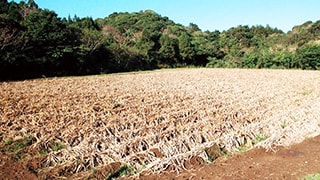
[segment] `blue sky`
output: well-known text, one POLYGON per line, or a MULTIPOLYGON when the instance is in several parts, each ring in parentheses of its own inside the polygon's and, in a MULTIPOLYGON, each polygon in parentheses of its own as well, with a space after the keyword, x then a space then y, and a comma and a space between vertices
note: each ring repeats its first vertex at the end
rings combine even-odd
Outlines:
MULTIPOLYGON (((191 22, 196 24, 203 30, 217 30, 222 31, 240 25, 261 25, 266 26, 267 24, 272 27, 276 27, 286 32, 291 29, 294 25, 299 25, 309 20, 314 21, 320 20, 320 0, 35 0, 39 7, 49 9, 54 11, 61 17, 68 17, 69 14, 72 18, 75 14, 80 17, 103 18, 114 12, 138 12, 142 10, 151 9, 163 16, 166 16, 177 23, 187 25, 191 22)), ((18 2, 20 0, 14 0, 18 2)))

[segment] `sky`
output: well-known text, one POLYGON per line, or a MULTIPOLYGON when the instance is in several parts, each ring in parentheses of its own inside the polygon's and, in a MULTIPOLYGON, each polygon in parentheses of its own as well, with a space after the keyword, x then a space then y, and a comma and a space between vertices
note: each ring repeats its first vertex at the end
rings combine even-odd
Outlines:
POLYGON ((320 20, 320 0, 35 0, 39 7, 43 9, 49 9, 55 11, 59 17, 65 17, 77 15, 79 17, 83 17, 102 18, 106 17, 114 12, 138 12, 142 10, 152 10, 163 16, 165 16, 177 23, 187 26, 191 23, 197 24, 202 31, 208 30, 211 31, 217 30, 222 31, 240 25, 250 25, 248 26, 258 25, 269 26, 280 29, 286 32, 292 29, 293 26, 302 24, 307 21, 315 21, 320 20))

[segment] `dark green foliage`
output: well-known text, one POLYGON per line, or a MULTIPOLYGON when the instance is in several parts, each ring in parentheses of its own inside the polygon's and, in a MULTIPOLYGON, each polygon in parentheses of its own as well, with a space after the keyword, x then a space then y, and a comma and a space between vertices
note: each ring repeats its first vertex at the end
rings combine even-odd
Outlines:
POLYGON ((73 19, 73 21, 69 16, 68 24, 69 22, 69 25, 80 29, 84 29, 97 30, 97 31, 101 30, 97 22, 96 22, 90 17, 80 18, 76 16, 73 19))
POLYGON ((188 28, 191 29, 191 32, 201 31, 202 30, 198 27, 199 26, 193 23, 190 23, 188 28))
POLYGON ((182 64, 192 64, 193 62, 194 52, 194 48, 192 43, 191 35, 190 35, 185 32, 182 32, 178 39, 179 45, 179 52, 182 59, 182 64))
POLYGON ((66 39, 66 33, 65 31, 66 27, 57 16, 54 12, 47 10, 40 11, 36 11, 26 15, 23 25, 25 26, 26 30, 24 34, 27 38, 27 42, 29 46, 29 49, 33 48, 32 53, 36 56, 40 56, 44 53, 48 53, 52 55, 52 57, 59 56, 57 51, 55 52, 56 49, 51 52, 53 48, 63 44, 66 39), (50 51, 45 52, 47 47, 50 51), (34 50, 39 51, 34 53, 34 50))
POLYGON ((0 0, 0 14, 7 13, 8 9, 8 4, 7 0, 0 0))
POLYGON ((159 51, 160 51, 161 62, 168 65, 173 66, 173 65, 178 63, 178 61, 177 59, 179 55, 179 52, 178 39, 174 37, 170 37, 169 35, 165 34, 163 35, 162 35, 160 39, 160 43, 161 47, 159 51))
POLYGON ((25 38, 25 42, 24 46, 21 50, 21 53, 25 55, 19 60, 24 64, 24 68, 20 70, 20 73, 23 73, 22 76, 30 77, 43 75, 48 76, 57 75, 59 67, 63 64, 63 60, 70 52, 72 48, 67 46, 71 46, 68 41, 66 26, 57 16, 54 12, 47 10, 43 10, 39 11, 32 11, 24 17, 24 21, 21 23, 24 27, 23 36, 25 38), (32 74, 29 73, 32 68, 32 74))
POLYGON ((20 9, 19 5, 13 2, 11 2, 10 4, 9 2, 8 11, 8 18, 12 21, 19 21, 23 18, 22 17, 20 13, 20 9))
POLYGON ((302 47, 297 50, 297 62, 296 60, 297 65, 296 66, 302 69, 306 69, 319 70, 320 68, 320 45, 312 45, 308 44, 302 47))
POLYGON ((39 9, 38 8, 38 6, 34 0, 28 0, 27 3, 27 5, 31 8, 39 9))
POLYGON ((314 22, 309 21, 301 25, 293 27, 292 31, 285 33, 269 26, 253 26, 241 25, 222 32, 216 31, 202 31, 195 23, 190 23, 187 27, 173 22, 169 18, 161 16, 152 10, 148 10, 132 13, 114 13, 104 18, 93 19, 89 17, 81 18, 76 16, 60 19, 54 11, 39 8, 34 0, 23 1, 19 3, 0 0, 0 80, 20 79, 57 76, 95 74, 152 69, 164 67, 177 67, 194 65, 196 66, 240 68, 286 68, 319 69, 319 55, 320 21, 314 22))
POLYGON ((311 34, 315 35, 314 36, 318 35, 319 37, 320 33, 320 20, 316 21, 318 22, 313 23, 311 27, 310 26, 310 30, 309 30, 311 34))
POLYGON ((298 64, 295 64, 295 57, 294 53, 286 51, 284 52, 280 52, 274 55, 276 56, 273 58, 274 66, 282 68, 287 68, 285 69, 294 68, 298 68, 298 64))

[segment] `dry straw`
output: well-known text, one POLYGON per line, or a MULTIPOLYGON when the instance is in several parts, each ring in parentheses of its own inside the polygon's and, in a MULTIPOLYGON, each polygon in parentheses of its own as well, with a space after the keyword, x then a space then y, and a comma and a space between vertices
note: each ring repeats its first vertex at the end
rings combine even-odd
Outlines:
POLYGON ((47 150, 49 153, 40 167, 51 167, 67 174, 78 173, 95 167, 99 167, 118 162, 133 168, 137 172, 159 172, 169 169, 178 172, 186 168, 186 163, 195 157, 200 157, 205 161, 211 160, 205 149, 217 145, 222 149, 233 152, 240 147, 250 145, 247 147, 260 146, 271 149, 276 145, 287 145, 299 142, 308 137, 312 137, 320 133, 320 76, 319 72, 309 71, 214 69, 189 69, 187 70, 157 71, 143 74, 135 73, 131 74, 34 80, 19 82, 1 82, 0 87, 0 114, 1 122, 0 127, 2 139, 12 138, 16 139, 27 134, 35 137, 37 141, 32 148, 40 151, 47 150), (56 144, 62 145, 60 149, 53 149, 56 144))

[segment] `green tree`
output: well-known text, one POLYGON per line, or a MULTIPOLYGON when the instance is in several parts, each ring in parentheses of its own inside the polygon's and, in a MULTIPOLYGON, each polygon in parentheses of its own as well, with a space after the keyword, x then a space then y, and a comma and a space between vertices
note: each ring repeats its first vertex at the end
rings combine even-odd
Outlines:
POLYGON ((255 68, 259 59, 259 58, 256 53, 252 52, 247 52, 245 53, 244 54, 244 55, 242 59, 243 59, 240 65, 240 67, 249 68, 255 68))
POLYGON ((76 27, 80 29, 85 29, 96 30, 100 31, 101 29, 98 24, 99 23, 97 23, 90 17, 80 18, 75 15, 73 19, 70 18, 72 17, 68 17, 68 20, 69 26, 76 27))
POLYGON ((0 0, 0 14, 7 13, 8 9, 8 4, 7 0, 0 0))
POLYGON ((24 38, 22 34, 22 29, 23 29, 18 22, 12 21, 12 19, 7 16, 0 16, 0 50, 1 54, 0 56, 5 54, 8 52, 17 50, 23 47, 24 42, 24 38))
POLYGON ((38 7, 37 3, 33 0, 28 0, 27 3, 27 5, 31 8, 38 9, 38 7))
POLYGON ((273 59, 274 65, 280 68, 285 68, 287 69, 292 68, 296 68, 298 67, 294 67, 294 62, 295 60, 294 53, 286 51, 282 52, 278 52, 273 59))
POLYGON ((312 25, 310 29, 310 31, 315 37, 315 38, 319 37, 320 33, 320 20, 319 20, 314 23, 312 25))
POLYGON ((161 48, 160 49, 160 57, 162 61, 161 63, 167 64, 167 65, 171 66, 175 65, 178 61, 179 50, 178 43, 178 39, 170 37, 169 35, 165 34, 161 36, 160 41, 161 48))
POLYGON ((145 67, 149 69, 153 68, 151 67, 156 67, 156 65, 157 63, 155 58, 157 49, 157 44, 158 35, 145 29, 142 32, 142 36, 136 42, 134 48, 138 50, 137 51, 138 53, 145 62, 145 67))
POLYGON ((66 24, 59 18, 55 12, 46 9, 44 10, 30 11, 30 13, 26 15, 22 23, 25 28, 23 35, 26 39, 25 44, 25 48, 21 50, 25 57, 24 59, 25 63, 25 71, 29 73, 33 71, 33 72, 30 76, 37 76, 44 75, 48 76, 57 75, 68 74, 68 69, 65 67, 71 67, 75 58, 73 54, 76 48, 74 42, 70 41, 68 34, 70 32, 67 28, 66 24))
POLYGON ((191 32, 201 31, 201 30, 198 26, 198 25, 193 23, 189 23, 189 24, 188 28, 191 29, 191 32))
POLYGON ((18 4, 14 2, 10 2, 12 3, 9 3, 8 10, 8 17, 11 21, 20 22, 22 19, 22 17, 20 13, 20 8, 18 4))
POLYGON ((214 62, 209 59, 215 59, 219 60, 223 58, 224 56, 223 52, 221 50, 219 43, 220 36, 220 32, 218 31, 214 31, 212 32, 208 31, 204 32, 196 31, 197 32, 193 32, 191 37, 192 39, 192 46, 194 50, 194 54, 193 61, 192 63, 198 66, 205 66, 209 61, 214 62))
POLYGON ((192 44, 191 45, 191 40, 192 40, 190 35, 185 32, 182 32, 178 39, 179 43, 179 51, 180 55, 182 58, 182 63, 191 64, 193 59, 194 53, 194 48, 192 44))
POLYGON ((64 30, 66 28, 65 23, 64 25, 53 11, 45 10, 41 10, 43 11, 33 12, 31 13, 26 16, 24 21, 24 25, 27 29, 25 33, 25 34, 28 38, 29 41, 33 43, 41 46, 46 45, 54 45, 61 42, 65 40, 65 36, 66 34, 64 30))
POLYGON ((306 69, 311 69, 316 70, 320 69, 320 45, 314 44, 308 44, 298 49, 296 53, 297 53, 297 61, 299 68, 306 69))

